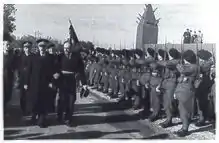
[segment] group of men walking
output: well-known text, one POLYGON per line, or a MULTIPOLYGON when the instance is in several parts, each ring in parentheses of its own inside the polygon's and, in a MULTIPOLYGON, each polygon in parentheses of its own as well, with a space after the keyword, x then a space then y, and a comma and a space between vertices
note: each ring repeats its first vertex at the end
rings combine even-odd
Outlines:
POLYGON ((33 43, 29 41, 24 41, 22 44, 23 50, 22 54, 18 56, 14 54, 13 49, 11 49, 8 42, 4 42, 4 107, 4 111, 7 112, 7 105, 11 98, 12 92, 14 72, 18 71, 20 95, 20 104, 22 111, 24 115, 31 115, 30 123, 34 125, 38 125, 41 127, 48 127, 47 114, 50 112, 54 112, 55 108, 56 94, 59 93, 57 115, 57 121, 60 123, 65 123, 68 125, 72 125, 72 115, 74 111, 74 104, 76 100, 76 75, 79 75, 83 85, 83 88, 87 88, 86 85, 86 79, 84 69, 84 63, 78 50, 78 45, 73 43, 69 40, 64 43, 63 47, 63 53, 58 55, 52 52, 55 47, 55 45, 46 39, 40 39, 36 41, 38 50, 38 53, 31 52, 31 48, 33 48, 33 43), (63 113, 66 115, 63 118, 63 113))
POLYGON ((86 73, 89 85, 104 93, 112 98, 119 97, 118 104, 124 103, 128 106, 137 109, 143 108, 143 111, 139 113, 142 118, 147 118, 152 122, 160 118, 161 118, 161 109, 165 110, 166 120, 160 125, 164 128, 172 126, 172 118, 176 115, 177 111, 182 122, 182 128, 175 133, 180 136, 184 136, 188 134, 188 129, 192 119, 196 114, 199 117, 196 126, 204 126, 207 120, 214 120, 215 90, 215 70, 213 56, 211 52, 203 49, 197 51, 197 55, 191 50, 187 50, 183 52, 180 52, 176 49, 172 48, 167 51, 166 48, 161 49, 149 48, 145 51, 137 49, 135 50, 107 50, 103 48, 96 48, 96 50, 91 50, 90 53, 94 53, 88 57, 87 62, 86 73))
POLYGON ((13 82, 13 73, 17 68, 19 75, 19 88, 21 92, 20 104, 24 115, 31 114, 31 124, 37 124, 41 127, 48 127, 47 114, 56 110, 54 105, 58 92, 57 121, 60 123, 65 123, 72 126, 72 117, 74 110, 74 104, 76 100, 76 90, 77 80, 80 79, 84 89, 87 89, 87 84, 106 94, 112 98, 119 98, 118 104, 124 104, 135 109, 144 108, 140 114, 142 118, 147 118, 152 122, 160 118, 162 108, 166 113, 166 121, 160 124, 164 128, 172 126, 172 119, 179 110, 179 116, 182 122, 182 128, 175 133, 180 136, 184 136, 188 134, 188 129, 192 119, 197 114, 199 118, 195 126, 203 126, 207 120, 214 120, 215 110, 214 111, 215 101, 215 66, 214 55, 209 51, 202 49, 196 53, 191 50, 182 51, 172 48, 168 50, 164 47, 163 49, 150 48, 143 50, 138 49, 132 50, 117 50, 98 48, 100 47, 80 50, 80 44, 75 44, 70 41, 63 42, 63 53, 57 53, 53 52, 55 45, 46 39, 38 39, 37 46, 39 52, 34 54, 30 52, 33 45, 31 41, 26 41, 22 44, 23 48, 23 53, 21 54, 18 62, 6 41, 4 45, 4 111, 7 111, 7 105, 11 98, 11 94, 13 82), (20 66, 14 67, 15 63, 19 63, 20 66))

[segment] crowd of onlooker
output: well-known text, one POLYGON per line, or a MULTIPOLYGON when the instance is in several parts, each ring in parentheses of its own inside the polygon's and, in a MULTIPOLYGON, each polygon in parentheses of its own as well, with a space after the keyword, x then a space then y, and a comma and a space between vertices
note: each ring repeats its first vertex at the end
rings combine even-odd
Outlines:
POLYGON ((183 41, 184 44, 195 43, 203 43, 203 35, 201 31, 199 29, 198 34, 196 31, 192 32, 192 30, 188 29, 187 28, 183 35, 184 38, 183 41))

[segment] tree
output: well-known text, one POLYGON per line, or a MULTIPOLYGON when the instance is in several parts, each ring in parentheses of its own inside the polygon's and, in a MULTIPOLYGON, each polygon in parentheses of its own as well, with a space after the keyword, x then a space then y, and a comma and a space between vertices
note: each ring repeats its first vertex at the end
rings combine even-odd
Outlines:
POLYGON ((12 34, 15 29, 16 31, 16 26, 14 22, 15 22, 16 18, 15 17, 15 12, 18 10, 16 9, 14 4, 4 4, 4 12, 3 16, 4 20, 3 18, 4 22, 3 33, 4 34, 3 37, 4 40, 8 40, 11 41, 12 39, 11 33, 12 34))

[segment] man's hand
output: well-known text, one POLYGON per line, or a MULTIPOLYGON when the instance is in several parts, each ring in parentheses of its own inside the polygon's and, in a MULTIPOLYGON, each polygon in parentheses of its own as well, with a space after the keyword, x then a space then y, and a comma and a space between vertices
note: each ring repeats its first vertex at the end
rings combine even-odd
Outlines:
POLYGON ((149 88, 148 84, 145 84, 145 88, 148 89, 149 88))
POLYGON ((24 85, 24 89, 27 90, 28 89, 28 85, 24 85))
POLYGON ((83 85, 83 89, 86 89, 84 90, 88 89, 88 86, 87 85, 83 85))
POLYGON ((176 96, 175 92, 173 97, 175 98, 173 99, 177 99, 176 96))
POLYGON ((49 83, 49 87, 52 88, 53 88, 53 87, 52 83, 49 83))
POLYGON ((160 86, 157 86, 156 88, 156 92, 160 92, 160 86))
POLYGON ((54 79, 58 79, 60 75, 59 73, 56 73, 53 75, 54 79))

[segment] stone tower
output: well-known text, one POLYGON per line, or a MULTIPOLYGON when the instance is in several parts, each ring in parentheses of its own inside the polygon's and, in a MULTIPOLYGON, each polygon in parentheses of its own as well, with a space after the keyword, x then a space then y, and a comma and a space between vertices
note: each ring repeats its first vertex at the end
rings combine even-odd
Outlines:
POLYGON ((158 26, 159 18, 158 21, 155 17, 154 12, 157 10, 155 9, 154 11, 151 4, 147 4, 149 5, 145 5, 146 7, 144 10, 143 16, 139 14, 138 21, 137 31, 136 40, 136 48, 142 49, 144 46, 144 44, 157 44, 158 36, 158 26))

